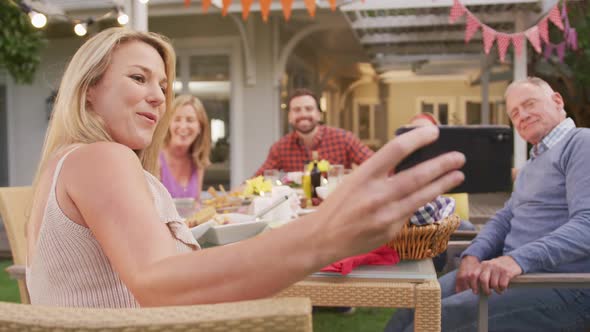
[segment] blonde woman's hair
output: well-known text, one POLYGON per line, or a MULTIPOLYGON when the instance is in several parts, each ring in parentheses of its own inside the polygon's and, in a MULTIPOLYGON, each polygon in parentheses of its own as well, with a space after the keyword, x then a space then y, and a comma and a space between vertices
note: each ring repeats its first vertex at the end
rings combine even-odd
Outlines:
POLYGON ((137 41, 143 42, 153 47, 162 58, 165 66, 165 71, 169 84, 165 92, 165 113, 156 128, 150 145, 143 149, 135 151, 145 170, 155 174, 157 170, 157 156, 165 135, 168 130, 171 112, 168 112, 173 95, 172 83, 175 79, 175 53, 167 38, 154 33, 136 31, 126 28, 109 28, 92 37, 79 48, 70 61, 65 71, 56 97, 50 122, 46 135, 39 166, 33 186, 36 187, 42 170, 47 162, 57 151, 66 146, 79 143, 92 143, 102 141, 113 141, 102 119, 98 114, 87 109, 87 90, 101 80, 111 62, 112 54, 117 47, 128 42, 137 41))
MULTIPOLYGON (((211 164, 210 159, 211 141, 209 120, 202 102, 197 97, 190 95, 180 95, 175 98, 171 108, 171 118, 175 116, 173 115, 182 107, 189 104, 194 110, 201 129, 200 133, 193 142, 189 149, 193 162, 198 168, 203 169, 211 164)), ((164 141, 166 146, 170 142, 171 134, 168 129, 164 141)))

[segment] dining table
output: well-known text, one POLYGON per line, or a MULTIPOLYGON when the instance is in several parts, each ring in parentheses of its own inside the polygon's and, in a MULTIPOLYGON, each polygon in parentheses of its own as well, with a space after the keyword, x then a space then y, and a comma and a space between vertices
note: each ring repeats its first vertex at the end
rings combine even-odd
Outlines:
POLYGON ((345 276, 332 272, 315 272, 303 280, 280 292, 277 296, 282 297, 309 297, 313 306, 370 307, 397 308, 413 308, 415 312, 414 331, 437 332, 441 331, 441 290, 431 258, 421 260, 404 260, 395 265, 368 265, 355 267, 352 272, 345 276))

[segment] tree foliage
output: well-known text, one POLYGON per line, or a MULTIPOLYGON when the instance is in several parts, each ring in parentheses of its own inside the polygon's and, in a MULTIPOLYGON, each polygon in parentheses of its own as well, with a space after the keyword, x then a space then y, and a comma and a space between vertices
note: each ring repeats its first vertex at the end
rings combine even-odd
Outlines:
MULTIPOLYGON (((554 58, 545 61, 542 55, 535 55, 531 63, 530 72, 547 80, 549 84, 561 94, 565 101, 566 109, 569 116, 573 117, 577 125, 583 127, 590 127, 590 4, 586 1, 571 1, 567 3, 570 23, 577 30, 579 47, 577 51, 567 50, 566 56, 563 64, 554 58)), ((552 42, 559 42, 563 40, 563 32, 556 29, 551 34, 552 42)))
POLYGON ((40 62, 40 53, 46 42, 42 32, 38 30, 31 25, 29 17, 18 7, 12 1, 6 0, 0 0, 0 68, 5 68, 17 83, 32 83, 36 71, 40 62))

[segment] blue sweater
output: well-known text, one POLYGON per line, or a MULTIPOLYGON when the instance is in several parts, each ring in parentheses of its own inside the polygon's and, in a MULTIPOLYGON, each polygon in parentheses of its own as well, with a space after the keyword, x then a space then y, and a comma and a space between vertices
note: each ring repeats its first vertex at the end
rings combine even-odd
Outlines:
POLYGON ((476 257, 481 261, 504 255, 511 256, 519 265, 524 273, 539 272, 590 272, 590 129, 576 128, 567 133, 555 146, 534 159, 529 159, 518 175, 512 195, 505 205, 485 226, 470 246, 461 256, 471 255, 476 257))

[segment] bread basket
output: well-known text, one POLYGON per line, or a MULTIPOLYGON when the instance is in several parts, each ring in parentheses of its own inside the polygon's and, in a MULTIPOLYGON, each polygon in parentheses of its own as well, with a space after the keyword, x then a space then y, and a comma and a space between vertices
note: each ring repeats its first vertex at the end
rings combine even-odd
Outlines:
POLYGON ((448 217, 435 223, 423 226, 417 226, 413 225, 408 222, 402 229, 397 237, 390 241, 387 245, 396 250, 401 260, 416 260, 435 257, 446 250, 451 234, 459 227, 460 219, 455 213, 448 217))

